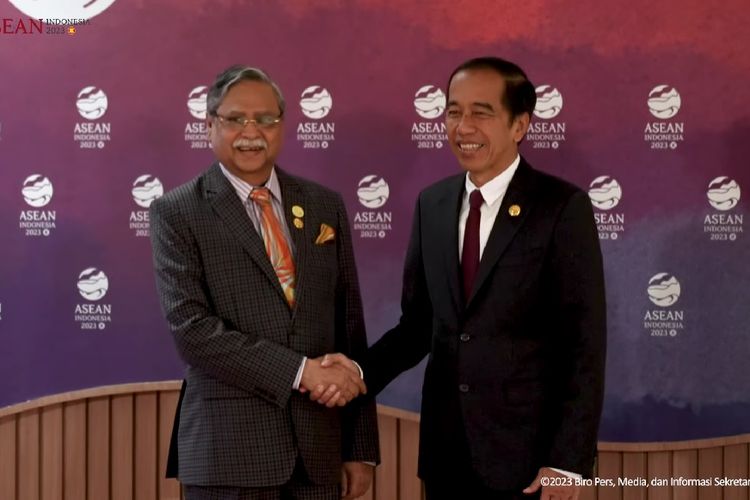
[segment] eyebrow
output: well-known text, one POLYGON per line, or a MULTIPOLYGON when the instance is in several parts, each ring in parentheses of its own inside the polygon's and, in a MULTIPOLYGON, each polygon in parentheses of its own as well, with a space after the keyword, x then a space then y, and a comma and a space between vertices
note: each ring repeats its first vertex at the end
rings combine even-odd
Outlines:
MULTIPOLYGON (((490 111, 495 111, 494 107, 489 103, 483 102, 474 102, 470 105, 473 107, 478 107, 489 110, 490 111)), ((458 106, 457 102, 453 100, 450 100, 447 105, 448 107, 453 106, 458 106)))

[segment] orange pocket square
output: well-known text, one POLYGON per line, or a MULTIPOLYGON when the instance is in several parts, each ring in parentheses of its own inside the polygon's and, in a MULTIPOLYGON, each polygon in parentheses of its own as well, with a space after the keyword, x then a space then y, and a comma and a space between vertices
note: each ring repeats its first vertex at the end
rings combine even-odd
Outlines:
POLYGON ((324 223, 322 223, 320 227, 320 232, 315 241, 315 244, 320 245, 330 242, 335 240, 335 230, 330 226, 324 223))

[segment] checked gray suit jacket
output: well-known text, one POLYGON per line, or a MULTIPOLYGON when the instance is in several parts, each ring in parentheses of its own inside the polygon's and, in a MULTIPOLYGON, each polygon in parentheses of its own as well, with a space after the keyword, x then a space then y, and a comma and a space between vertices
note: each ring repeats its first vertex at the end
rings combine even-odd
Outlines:
POLYGON ((303 356, 316 357, 329 352, 341 352, 357 359, 368 348, 348 220, 342 198, 331 190, 276 169, 281 188, 285 214, 296 250, 297 304, 293 310, 288 306, 261 239, 231 184, 215 163, 203 174, 154 201, 150 208, 151 234, 157 287, 162 307, 180 355, 188 366, 175 422, 169 467, 184 484, 253 487, 280 485, 289 480, 299 455, 311 480, 317 484, 339 483, 342 461, 379 461, 376 410, 372 400, 356 400, 343 408, 328 409, 291 389, 303 356), (323 244, 315 244, 322 222, 336 229, 336 240, 323 244), (293 223, 292 206, 302 207, 304 227, 297 229, 293 223))

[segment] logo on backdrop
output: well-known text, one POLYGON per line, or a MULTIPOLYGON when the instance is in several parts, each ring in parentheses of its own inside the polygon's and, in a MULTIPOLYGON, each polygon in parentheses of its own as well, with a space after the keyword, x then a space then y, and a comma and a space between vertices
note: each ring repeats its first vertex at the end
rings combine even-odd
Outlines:
POLYGON ((99 269, 94 267, 90 267, 82 271, 78 277, 77 286, 79 295, 89 302, 76 304, 74 315, 74 322, 79 324, 81 330, 103 330, 111 321, 112 305, 98 302, 107 294, 109 287, 109 280, 105 273, 99 269))
POLYGON ((622 196, 622 189, 617 180, 609 176, 601 176, 596 178, 590 183, 590 187, 588 192, 591 202, 594 207, 603 212, 596 212, 594 213, 600 240, 616 240, 624 233, 625 219, 624 212, 611 212, 619 203, 622 196))
POLYGON ((2 319, 2 304, 0 301, 0 322, 2 319))
MULTIPOLYGON (((414 108, 418 116, 426 120, 436 120, 442 116, 446 107, 446 96, 440 88, 434 85, 423 85, 416 91, 414 99, 414 108)), ((446 127, 445 123, 442 121, 423 121, 413 122, 411 129, 411 141, 416 144, 418 149, 437 149, 442 148, 447 140, 446 127)))
POLYGON ((651 149, 670 150, 675 150, 684 139, 684 122, 668 121, 677 115, 682 104, 681 97, 677 89, 669 85, 662 84, 654 87, 648 95, 647 106, 652 116, 663 121, 653 121, 646 124, 644 132, 644 141, 650 145, 651 149))
POLYGON ((655 275, 648 282, 647 294, 650 301, 660 309, 646 310, 644 317, 644 329, 653 337, 676 337, 680 331, 684 330, 684 311, 671 308, 677 303, 681 293, 681 285, 674 275, 662 272, 655 275))
POLYGON ((331 121, 319 121, 329 115, 333 105, 332 97, 329 91, 324 87, 317 85, 306 87, 301 94, 301 98, 299 102, 302 113, 308 118, 316 121, 308 122, 300 122, 297 127, 297 139, 302 145, 304 149, 327 149, 335 139, 335 123, 331 121))
POLYGON ((49 236, 56 227, 56 210, 37 210, 46 206, 50 203, 54 192, 52 183, 46 176, 38 174, 34 174, 27 177, 23 183, 21 193, 26 204, 35 209, 28 209, 20 211, 19 224, 19 228, 24 232, 25 236, 35 237, 38 236, 49 236))
POLYGON ((111 139, 111 123, 94 121, 103 117, 107 110, 109 102, 107 96, 103 90, 94 86, 86 86, 77 95, 76 105, 79 115, 88 121, 84 122, 79 122, 75 124, 74 131, 74 141, 79 143, 80 148, 85 149, 102 149, 111 139))
POLYGON ((192 89, 188 95, 187 108, 190 114, 195 120, 186 123, 184 131, 184 141, 189 144, 191 149, 207 149, 209 145, 207 138, 208 133, 207 126, 205 121, 207 116, 207 99, 208 87, 204 86, 199 86, 192 89))
POLYGON ((529 126, 525 139, 531 143, 533 149, 557 149, 565 140, 566 124, 564 121, 554 120, 560 113, 563 107, 563 99, 562 95, 558 89, 551 85, 542 85, 535 88, 537 100, 533 114, 543 121, 532 121, 529 126))
POLYGON ((390 193, 389 185, 383 177, 376 175, 368 175, 360 180, 357 189, 357 196, 359 201, 362 206, 370 210, 355 212, 353 229, 360 232, 360 238, 385 238, 391 230, 392 216, 392 212, 388 211, 376 210, 382 208, 388 200, 390 193))
POLYGON ((23 13, 36 19, 53 18, 73 20, 80 19, 87 20, 99 15, 111 6, 116 0, 67 0, 63 1, 57 0, 10 0, 10 3, 23 13))
POLYGON ((739 184, 728 176, 715 177, 709 184, 707 192, 708 203, 716 212, 706 213, 703 220, 704 224, 704 233, 708 234, 711 241, 736 241, 739 235, 743 233, 743 214, 733 212, 740 200, 741 191, 739 184))
POLYGON ((150 224, 148 208, 153 201, 164 194, 164 189, 160 180, 154 176, 146 174, 138 177, 133 183, 131 192, 135 203, 146 210, 137 210, 131 211, 129 218, 129 228, 133 230, 136 237, 149 237, 150 231, 150 224))

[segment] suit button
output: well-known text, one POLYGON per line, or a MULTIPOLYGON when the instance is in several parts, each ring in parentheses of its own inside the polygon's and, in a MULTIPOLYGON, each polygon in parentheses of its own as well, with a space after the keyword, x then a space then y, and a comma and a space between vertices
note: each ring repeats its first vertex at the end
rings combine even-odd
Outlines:
POLYGON ((468 342, 471 338, 470 334, 464 333, 459 337, 462 342, 468 342))
POLYGON ((466 384, 460 384, 459 387, 459 391, 463 393, 465 393, 469 392, 469 386, 466 384))

